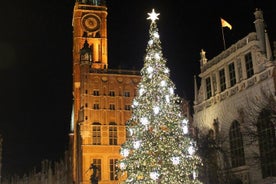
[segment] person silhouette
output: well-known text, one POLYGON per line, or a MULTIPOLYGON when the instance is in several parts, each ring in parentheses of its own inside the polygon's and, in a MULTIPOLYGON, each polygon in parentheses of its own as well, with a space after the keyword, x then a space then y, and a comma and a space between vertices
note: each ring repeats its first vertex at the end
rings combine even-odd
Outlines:
POLYGON ((91 176, 90 177, 91 184, 98 184, 97 170, 99 170, 97 166, 92 163, 90 166, 89 170, 93 170, 93 172, 91 176))

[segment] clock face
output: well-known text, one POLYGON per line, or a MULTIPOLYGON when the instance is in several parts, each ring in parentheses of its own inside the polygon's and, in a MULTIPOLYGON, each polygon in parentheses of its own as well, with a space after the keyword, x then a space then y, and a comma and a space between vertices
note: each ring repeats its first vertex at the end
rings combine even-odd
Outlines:
POLYGON ((88 14, 84 16, 81 21, 83 26, 86 31, 90 32, 94 32, 98 30, 99 30, 100 26, 100 21, 99 17, 93 14, 88 14))

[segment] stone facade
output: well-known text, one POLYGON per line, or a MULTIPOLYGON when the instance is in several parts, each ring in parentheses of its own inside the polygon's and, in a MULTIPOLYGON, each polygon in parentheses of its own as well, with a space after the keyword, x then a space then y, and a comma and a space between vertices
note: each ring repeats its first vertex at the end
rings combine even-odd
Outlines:
MULTIPOLYGON (((255 15, 255 22, 256 32, 251 33, 237 42, 214 58, 208 61, 205 55, 205 51, 201 50, 201 72, 199 76, 202 82, 198 90, 195 82, 195 93, 193 123, 203 135, 209 134, 214 136, 213 138, 219 142, 221 149, 225 150, 225 155, 217 154, 218 170, 218 175, 222 175, 227 172, 230 176, 230 180, 235 178, 245 184, 256 184, 271 183, 276 181, 276 172, 271 170, 276 169, 276 162, 275 155, 271 157, 271 163, 267 162, 261 162, 259 158, 264 158, 265 151, 260 151, 260 136, 258 127, 260 119, 260 113, 272 103, 276 101, 275 92, 275 71, 275 61, 273 58, 267 33, 264 28, 264 24, 263 15, 261 10, 256 10, 255 15), (265 168, 265 164, 271 165, 265 168), (240 155, 241 159, 236 159, 240 155), (241 143, 237 146, 237 142, 241 143)), ((275 153, 275 123, 270 119, 272 125, 270 130, 274 130, 274 133, 269 134, 272 146, 270 151, 275 153)))

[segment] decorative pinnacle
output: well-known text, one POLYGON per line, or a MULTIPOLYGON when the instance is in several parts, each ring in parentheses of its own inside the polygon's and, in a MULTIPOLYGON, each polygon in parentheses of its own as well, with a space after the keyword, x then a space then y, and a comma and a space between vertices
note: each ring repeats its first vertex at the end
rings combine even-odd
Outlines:
POLYGON ((151 13, 148 13, 149 17, 146 19, 150 19, 152 22, 156 22, 154 21, 160 19, 157 17, 161 14, 160 13, 156 13, 154 9, 153 8, 151 13))

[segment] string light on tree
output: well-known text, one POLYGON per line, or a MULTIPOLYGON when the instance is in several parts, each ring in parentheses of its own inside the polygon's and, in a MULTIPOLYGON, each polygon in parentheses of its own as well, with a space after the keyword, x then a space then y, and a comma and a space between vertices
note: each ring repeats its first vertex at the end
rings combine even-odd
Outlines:
POLYGON ((180 98, 174 92, 176 87, 169 77, 170 71, 166 65, 166 61, 163 56, 160 38, 156 22, 159 14, 153 9, 148 18, 151 22, 149 32, 149 39, 147 45, 143 68, 141 70, 141 80, 137 87, 137 96, 134 98, 132 106, 132 115, 130 119, 127 123, 128 137, 127 141, 121 146, 121 154, 123 158, 119 160, 119 168, 122 175, 127 176, 123 183, 130 184, 136 183, 143 184, 201 184, 197 177, 197 167, 201 163, 200 158, 195 154, 196 148, 192 141, 188 136, 188 122, 183 115, 180 104, 180 98))

